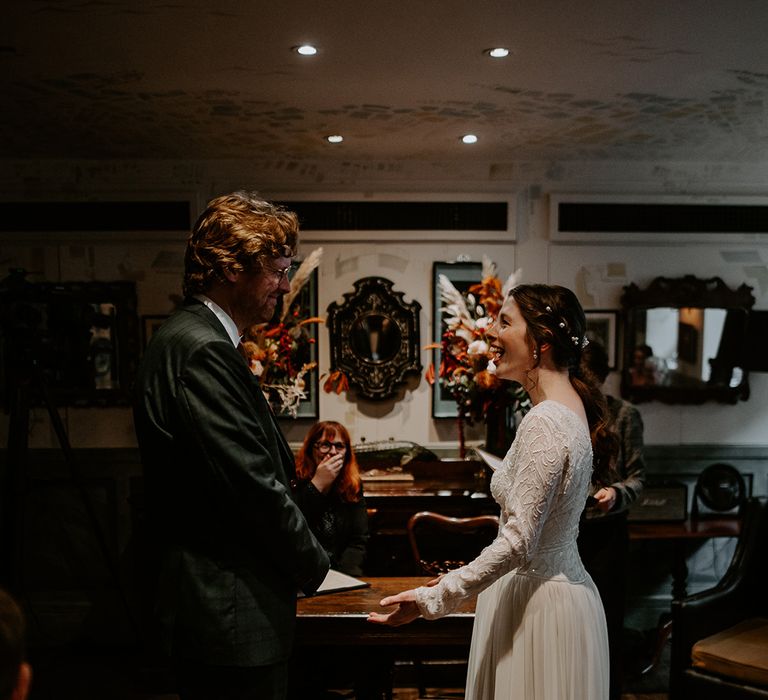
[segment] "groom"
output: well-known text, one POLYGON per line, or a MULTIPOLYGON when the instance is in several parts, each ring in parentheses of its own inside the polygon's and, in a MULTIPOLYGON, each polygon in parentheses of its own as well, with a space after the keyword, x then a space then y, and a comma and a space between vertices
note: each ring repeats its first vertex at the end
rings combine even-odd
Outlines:
POLYGON ((185 303, 152 337, 139 371, 134 417, 144 470, 149 525, 153 540, 156 581, 154 607, 162 645, 174 660, 180 700, 284 699, 287 685, 287 662, 293 641, 297 589, 309 595, 318 588, 329 567, 328 559, 292 498, 289 483, 295 476, 293 456, 255 379, 239 351, 240 336, 249 325, 270 320, 280 298, 289 288, 287 273, 297 246, 298 226, 296 215, 242 191, 213 199, 195 224, 186 248, 184 285, 185 303))

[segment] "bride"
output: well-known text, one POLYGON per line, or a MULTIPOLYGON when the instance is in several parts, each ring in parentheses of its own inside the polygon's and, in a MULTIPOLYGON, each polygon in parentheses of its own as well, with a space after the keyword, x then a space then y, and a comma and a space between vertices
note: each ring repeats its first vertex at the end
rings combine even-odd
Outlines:
POLYGON ((579 558, 576 542, 579 520, 587 499, 591 477, 598 483, 610 483, 608 469, 617 441, 609 429, 604 398, 597 387, 579 373, 579 360, 586 341, 584 313, 574 293, 562 286, 520 285, 510 291, 489 334, 497 376, 522 384, 534 405, 518 426, 516 437, 500 468, 493 475, 490 491, 502 510, 498 537, 472 562, 422 586, 381 600, 382 607, 396 606, 390 612, 371 612, 369 622, 397 626, 422 616, 432 620, 450 613, 463 599, 478 595, 467 677, 465 700, 607 700, 609 671, 607 634, 603 609, 597 590, 579 558))

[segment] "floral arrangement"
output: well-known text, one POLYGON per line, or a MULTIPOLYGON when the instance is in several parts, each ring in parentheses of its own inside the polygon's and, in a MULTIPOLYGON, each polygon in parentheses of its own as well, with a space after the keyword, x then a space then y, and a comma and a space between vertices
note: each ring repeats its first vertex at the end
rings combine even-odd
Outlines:
MULTIPOLYGON (((503 285, 497 275, 495 263, 483 256, 482 281, 470 287, 467 293, 459 292, 445 275, 440 275, 438 281, 444 319, 447 326, 439 343, 427 347, 441 349, 441 362, 436 377, 456 402, 458 411, 460 454, 464 456, 464 425, 484 421, 489 427, 505 417, 509 408, 514 413, 525 413, 530 407, 530 400, 520 385, 500 380, 489 366, 489 343, 485 332, 498 314, 507 293, 517 282, 520 271, 513 273, 503 285)), ((435 368, 432 364, 427 371, 427 379, 432 385, 435 381, 435 368)))
POLYGON ((321 317, 305 317, 306 310, 299 302, 299 293, 319 264, 322 256, 322 247, 313 251, 301 264, 292 277, 290 291, 284 295, 279 313, 270 322, 251 326, 243 336, 243 349, 253 374, 259 378, 261 387, 276 413, 296 417, 300 401, 307 398, 305 376, 316 367, 318 363, 311 361, 312 346, 315 342, 310 325, 325 322, 321 317))

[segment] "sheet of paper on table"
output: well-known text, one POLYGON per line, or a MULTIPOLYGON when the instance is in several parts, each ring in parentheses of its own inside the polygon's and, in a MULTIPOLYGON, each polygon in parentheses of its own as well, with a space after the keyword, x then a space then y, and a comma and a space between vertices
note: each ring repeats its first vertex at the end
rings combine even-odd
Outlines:
MULTIPOLYGON (((371 584, 333 569, 330 569, 322 583, 314 595, 368 587, 371 584)), ((296 596, 300 598, 305 597, 303 592, 299 591, 296 596)))
POLYGON ((486 451, 476 447, 473 448, 480 458, 494 471, 503 464, 503 460, 502 459, 486 451))

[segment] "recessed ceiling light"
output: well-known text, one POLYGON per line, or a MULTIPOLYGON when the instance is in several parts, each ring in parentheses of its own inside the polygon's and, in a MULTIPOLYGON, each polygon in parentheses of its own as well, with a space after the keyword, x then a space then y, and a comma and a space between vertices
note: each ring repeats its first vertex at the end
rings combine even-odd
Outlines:
POLYGON ((476 135, 472 134, 466 134, 461 137, 461 141, 466 144, 473 144, 477 142, 478 141, 478 137, 476 135))
POLYGON ((301 55, 306 56, 312 56, 317 54, 317 49, 314 45, 305 44, 294 47, 292 49, 301 55))
POLYGON ((343 142, 343 136, 337 134, 333 134, 326 137, 326 139, 329 143, 336 144, 343 142))
POLYGON ((509 49, 502 47, 497 47, 493 48, 487 49, 483 52, 493 58, 503 58, 508 56, 510 52, 509 49))

